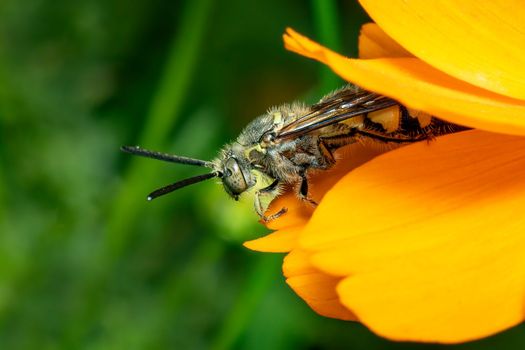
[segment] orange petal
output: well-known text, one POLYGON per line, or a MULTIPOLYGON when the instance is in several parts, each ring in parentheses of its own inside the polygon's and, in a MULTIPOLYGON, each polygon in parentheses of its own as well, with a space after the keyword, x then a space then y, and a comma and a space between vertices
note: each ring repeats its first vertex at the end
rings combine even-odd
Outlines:
POLYGON ((327 64, 324 58, 325 53, 327 49, 323 47, 317 43, 302 35, 290 28, 287 28, 285 34, 283 34, 283 39, 285 47, 288 50, 299 54, 300 55, 314 59, 319 61, 319 62, 327 64))
POLYGON ((293 227, 285 228, 260 238, 250 241, 244 242, 244 246, 252 250, 263 252, 285 253, 291 251, 296 245, 299 234, 303 228, 302 225, 293 227))
POLYGON ((300 243, 304 248, 317 251, 310 261, 323 272, 339 276, 349 276, 337 287, 342 303, 354 312, 361 322, 383 336, 397 340, 460 342, 487 336, 511 327, 524 320, 525 276, 525 215, 525 138, 477 131, 470 131, 441 137, 430 143, 418 143, 382 155, 351 172, 327 193, 301 235, 300 243))
POLYGON ((305 56, 313 58, 328 65, 341 77, 366 89, 394 98, 409 107, 429 113, 459 124, 490 131, 521 135, 525 135, 525 101, 510 98, 481 89, 451 77, 435 69, 416 58, 392 58, 363 60, 346 58, 325 48, 289 29, 285 38, 286 47, 305 56))
POLYGON ((386 34, 376 23, 367 23, 362 26, 359 37, 359 57, 363 59, 394 57, 413 57, 413 55, 406 50, 400 45, 386 34))
POLYGON ((269 216, 270 215, 279 212, 283 207, 287 210, 285 214, 273 220, 264 223, 269 229, 277 230, 304 225, 309 219, 313 211, 312 207, 307 205, 299 200, 293 189, 287 189, 285 193, 273 200, 265 215, 269 216))
POLYGON ((336 293, 336 287, 341 279, 322 273, 318 270, 312 267, 308 261, 309 255, 303 251, 295 250, 284 259, 283 270, 289 285, 313 310, 323 316, 347 320, 356 320, 355 316, 341 304, 336 293))
POLYGON ((525 100, 525 56, 522 51, 525 41, 525 22, 523 18, 525 11, 525 2, 521 0, 487 1, 471 1, 443 0, 439 1, 417 0, 395 0, 391 1, 375 0, 360 0, 361 4, 372 18, 388 35, 413 54, 436 68, 456 78, 497 93, 525 100))

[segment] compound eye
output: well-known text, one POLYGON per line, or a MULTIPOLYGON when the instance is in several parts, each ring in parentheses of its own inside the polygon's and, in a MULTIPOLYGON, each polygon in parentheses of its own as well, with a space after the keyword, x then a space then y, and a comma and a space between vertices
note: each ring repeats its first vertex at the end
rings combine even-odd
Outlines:
POLYGON ((226 161, 225 166, 225 176, 229 177, 241 171, 237 161, 233 158, 230 158, 226 161))
POLYGON ((229 158, 225 163, 225 168, 223 182, 228 191, 232 194, 236 195, 241 193, 245 191, 248 187, 240 166, 235 158, 229 158))

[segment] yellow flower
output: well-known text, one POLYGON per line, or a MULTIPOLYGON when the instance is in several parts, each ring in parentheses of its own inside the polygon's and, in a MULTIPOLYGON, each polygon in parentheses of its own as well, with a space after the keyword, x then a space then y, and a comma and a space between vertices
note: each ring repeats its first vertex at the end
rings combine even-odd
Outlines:
POLYGON ((313 198, 322 199, 315 210, 299 203, 291 192, 277 199, 270 210, 287 206, 289 213, 268 225, 277 232, 246 244, 249 248, 261 251, 288 252, 283 267, 288 284, 318 313, 325 316, 361 322, 379 335, 396 340, 456 343, 489 336, 522 322, 525 316, 525 146, 525 2, 516 0, 485 1, 361 0, 362 5, 377 24, 367 24, 362 29, 359 42, 360 59, 348 59, 290 30, 283 36, 288 49, 326 64, 341 77, 366 89, 394 98, 410 108, 427 112, 449 121, 471 127, 475 130, 444 136, 430 143, 418 143, 383 154, 367 162, 371 156, 364 147, 347 151, 335 169, 312 175, 313 198))

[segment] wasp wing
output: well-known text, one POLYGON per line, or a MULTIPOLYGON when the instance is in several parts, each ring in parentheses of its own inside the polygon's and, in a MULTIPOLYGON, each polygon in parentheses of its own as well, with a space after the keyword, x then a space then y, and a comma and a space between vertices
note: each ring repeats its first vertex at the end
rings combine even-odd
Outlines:
POLYGON ((285 126, 276 134, 276 139, 294 138, 318 129, 361 115, 400 104, 399 103, 387 97, 371 92, 354 88, 355 87, 349 87, 340 90, 329 96, 323 99, 318 103, 312 106, 310 112, 285 126))

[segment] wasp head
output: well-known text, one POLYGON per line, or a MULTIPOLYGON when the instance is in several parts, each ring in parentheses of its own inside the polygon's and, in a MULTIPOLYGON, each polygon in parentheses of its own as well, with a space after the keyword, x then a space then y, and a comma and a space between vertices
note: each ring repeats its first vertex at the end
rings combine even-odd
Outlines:
POLYGON ((193 165, 213 169, 210 173, 194 176, 171 184, 154 191, 148 195, 148 201, 174 191, 183 187, 213 178, 220 178, 224 186, 226 192, 237 201, 241 194, 255 185, 257 181, 255 176, 252 172, 252 166, 243 151, 243 147, 238 142, 225 147, 216 159, 211 162, 197 159, 163 153, 144 149, 137 146, 124 146, 121 148, 124 152, 144 157, 182 164, 193 165))
POLYGON ((222 150, 218 158, 213 161, 215 171, 221 173, 221 179, 226 192, 234 199, 238 201, 239 195, 251 188, 256 184, 256 178, 252 173, 252 166, 244 154, 242 146, 236 143, 227 146, 222 150))

